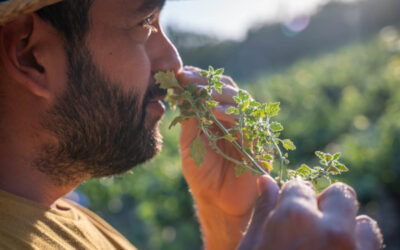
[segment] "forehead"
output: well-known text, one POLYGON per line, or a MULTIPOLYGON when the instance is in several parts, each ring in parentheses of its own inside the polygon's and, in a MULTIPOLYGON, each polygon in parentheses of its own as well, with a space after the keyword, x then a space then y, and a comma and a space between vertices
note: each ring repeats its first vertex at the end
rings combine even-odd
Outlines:
POLYGON ((132 17, 137 16, 142 14, 146 14, 146 12, 150 12, 157 8, 161 8, 166 0, 97 0, 93 2, 92 10, 94 13, 98 12, 102 14, 104 18, 117 17, 124 17, 128 16, 132 17))

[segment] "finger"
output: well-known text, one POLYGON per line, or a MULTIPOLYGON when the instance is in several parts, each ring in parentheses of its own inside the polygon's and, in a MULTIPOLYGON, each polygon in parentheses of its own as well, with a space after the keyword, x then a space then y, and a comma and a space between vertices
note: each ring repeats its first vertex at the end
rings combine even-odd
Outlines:
POLYGON ((349 186, 342 183, 335 183, 327 188, 320 194, 318 198, 318 202, 319 208, 324 215, 325 218, 330 220, 339 226, 351 226, 355 224, 355 219, 358 209, 358 204, 356 198, 356 194, 354 190, 349 186))
POLYGON ((356 250, 375 250, 383 248, 383 237, 381 232, 376 221, 365 215, 361 215, 356 218, 356 226, 355 230, 356 238, 356 250))
POLYGON ((187 87, 188 84, 199 85, 208 85, 208 81, 206 77, 204 77, 200 74, 201 70, 197 69, 195 69, 192 67, 184 67, 182 71, 181 71, 177 74, 177 78, 180 83, 183 87, 187 87))
POLYGON ((238 86, 233 80, 231 77, 223 75, 221 78, 221 82, 225 84, 226 85, 230 86, 234 88, 238 88, 238 86))
POLYGON ((251 223, 243 239, 238 248, 242 250, 252 249, 261 239, 263 230, 262 229, 265 222, 269 214, 274 208, 278 199, 279 187, 276 183, 273 178, 267 175, 263 175, 258 178, 257 183, 258 191, 260 196, 255 207, 251 223))
POLYGON ((317 203, 316 194, 314 189, 311 183, 296 179, 288 182, 284 184, 281 190, 278 201, 278 206, 284 206, 288 205, 289 207, 292 203, 296 203, 299 201, 311 209, 317 210, 317 203))

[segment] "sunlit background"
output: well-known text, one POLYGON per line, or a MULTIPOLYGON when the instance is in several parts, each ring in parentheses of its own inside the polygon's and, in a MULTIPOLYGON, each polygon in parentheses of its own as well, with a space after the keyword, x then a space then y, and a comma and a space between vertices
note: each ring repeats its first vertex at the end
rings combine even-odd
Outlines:
MULTIPOLYGON (((243 39, 250 28, 257 25, 262 25, 266 23, 282 22, 289 23, 295 19, 300 17, 305 18, 310 17, 321 7, 330 0, 246 0, 181 0, 179 1, 167 1, 161 18, 162 22, 165 26, 171 26, 180 30, 206 34, 217 37, 221 39, 243 39)), ((354 2, 354 0, 338 0, 341 2, 354 2)), ((304 25, 300 25, 301 27, 293 29, 305 28, 304 25)))
MULTIPOLYGON (((265 102, 280 101, 282 110, 278 119, 285 127, 283 137, 291 138, 298 148, 289 155, 292 169, 297 167, 302 163, 317 164, 313 151, 320 150, 332 153, 340 151, 344 162, 351 170, 338 179, 356 188, 360 205, 360 213, 366 213, 377 220, 383 232, 387 249, 400 249, 400 109, 400 0, 372 0, 338 1, 316 0, 169 0, 161 17, 164 29, 179 51, 185 64, 205 68, 210 65, 221 67, 258 100, 265 102)), ((163 152, 152 161, 134 169, 134 173, 123 176, 89 181, 80 186, 71 196, 99 214, 115 227, 140 249, 203 249, 191 197, 182 174, 178 147, 179 125, 169 131, 168 126, 174 115, 168 111, 161 127, 164 138, 163 152)))

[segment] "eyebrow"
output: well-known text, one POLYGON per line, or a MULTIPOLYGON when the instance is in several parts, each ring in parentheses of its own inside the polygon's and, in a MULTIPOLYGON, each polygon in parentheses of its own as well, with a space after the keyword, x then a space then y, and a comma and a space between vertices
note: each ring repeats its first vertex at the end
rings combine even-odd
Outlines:
POLYGON ((137 9, 136 13, 146 13, 154 10, 158 8, 160 8, 161 9, 164 5, 166 1, 167 0, 144 0, 144 1, 141 6, 137 9))

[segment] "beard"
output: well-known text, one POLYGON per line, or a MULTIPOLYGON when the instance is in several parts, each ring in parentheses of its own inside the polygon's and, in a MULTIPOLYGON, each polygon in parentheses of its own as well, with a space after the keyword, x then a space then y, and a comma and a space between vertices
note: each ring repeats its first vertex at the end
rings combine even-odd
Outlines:
POLYGON ((145 111, 147 105, 152 98, 165 95, 165 91, 154 85, 150 85, 145 94, 142 103, 140 103, 140 95, 134 91, 123 91, 118 84, 110 81, 94 64, 88 48, 84 46, 66 49, 68 57, 68 79, 66 89, 62 96, 58 97, 55 103, 45 114, 41 126, 55 138, 57 142, 44 145, 34 164, 40 171, 51 177, 57 185, 65 185, 78 183, 87 178, 107 176, 121 174, 142 163, 152 158, 161 150, 162 139, 158 126, 161 117, 153 117, 145 111))

